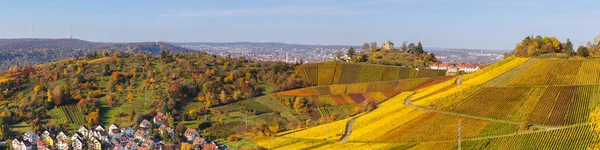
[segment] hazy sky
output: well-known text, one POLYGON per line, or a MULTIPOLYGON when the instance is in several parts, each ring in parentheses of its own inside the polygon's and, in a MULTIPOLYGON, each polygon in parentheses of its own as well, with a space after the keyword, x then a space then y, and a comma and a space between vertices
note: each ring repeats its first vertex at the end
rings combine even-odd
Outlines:
POLYGON ((367 41, 383 41, 387 39, 397 43, 404 41, 422 41, 425 47, 476 48, 495 49, 512 49, 514 45, 527 35, 537 34, 555 36, 563 41, 569 38, 577 45, 586 43, 600 33, 600 1, 590 0, 533 1, 529 0, 254 0, 218 0, 170 1, 98 0, 94 2, 75 0, 4 1, 0 0, 0 38, 32 38, 32 24, 35 28, 35 38, 65 38, 69 36, 69 26, 72 25, 74 37, 86 40, 105 42, 163 41, 176 42, 280 42, 302 44, 328 44, 360 45, 367 41))

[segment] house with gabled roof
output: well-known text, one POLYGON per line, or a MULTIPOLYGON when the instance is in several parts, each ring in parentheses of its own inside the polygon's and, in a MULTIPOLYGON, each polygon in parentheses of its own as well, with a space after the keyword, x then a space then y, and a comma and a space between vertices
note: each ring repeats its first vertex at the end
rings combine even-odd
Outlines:
POLYGON ((112 138, 116 138, 120 137, 121 133, 121 131, 117 125, 115 124, 111 124, 113 125, 109 126, 108 131, 108 136, 110 136, 112 138))
POLYGON ((40 140, 36 142, 37 144, 37 149, 40 150, 50 150, 50 148, 46 143, 45 141, 41 140, 40 140))
POLYGON ((195 147, 199 147, 205 144, 205 139, 200 137, 196 137, 193 142, 193 144, 195 147))
POLYGON ((140 121, 139 127, 142 128, 147 129, 151 127, 151 124, 148 120, 144 119, 141 123, 140 121))
POLYGON ((16 138, 18 139, 14 139, 11 143, 12 148, 15 150, 30 150, 32 149, 32 145, 29 141, 25 140, 22 138, 16 138))
POLYGON ((202 150, 218 150, 218 145, 213 141, 214 142, 209 143, 203 145, 202 150))
POLYGON ((143 130, 137 130, 134 136, 135 139, 142 141, 144 141, 146 134, 147 133, 143 130))
POLYGON ((127 143, 125 147, 125 148, 129 150, 133 150, 137 149, 138 146, 136 142, 131 141, 127 143))
POLYGON ((62 139, 57 139, 57 148, 60 150, 65 150, 69 148, 69 146, 66 138, 62 139))
POLYGON ((135 133, 135 129, 134 131, 132 127, 124 127, 126 128, 122 128, 121 131, 122 134, 130 137, 133 137, 135 133))
POLYGON ((36 143, 37 145, 37 141, 40 139, 39 135, 36 134, 36 133, 29 131, 27 131, 23 136, 23 140, 29 141, 31 143, 36 143))
POLYGON ((100 139, 93 137, 95 138, 91 138, 89 141, 89 148, 91 149, 98 150, 102 150, 102 143, 100 139))
POLYGON ((153 119, 154 124, 157 124, 155 125, 160 126, 164 124, 164 121, 166 121, 166 117, 165 116, 162 112, 158 112, 154 118, 153 119))
POLYGON ((57 134, 56 138, 59 139, 66 139, 64 140, 68 139, 68 136, 66 132, 62 131, 61 131, 57 134))
POLYGON ((185 132, 184 131, 184 135, 187 139, 187 141, 193 141, 195 137, 198 137, 199 135, 199 134, 196 130, 191 128, 187 128, 185 132))
POLYGON ((84 136, 88 136, 89 129, 87 127, 83 126, 82 126, 76 131, 82 134, 84 136))
POLYGON ((85 146, 83 139, 77 138, 76 138, 72 140, 71 145, 73 149, 78 150, 82 150, 85 146))

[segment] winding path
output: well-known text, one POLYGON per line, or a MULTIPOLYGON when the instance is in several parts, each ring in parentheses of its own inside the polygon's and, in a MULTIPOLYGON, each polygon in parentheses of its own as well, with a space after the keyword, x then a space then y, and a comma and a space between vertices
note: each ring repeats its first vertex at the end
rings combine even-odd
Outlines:
POLYGON ((346 129, 340 141, 341 142, 346 142, 348 138, 351 133, 353 125, 353 124, 358 117, 358 116, 353 118, 347 122, 346 129))

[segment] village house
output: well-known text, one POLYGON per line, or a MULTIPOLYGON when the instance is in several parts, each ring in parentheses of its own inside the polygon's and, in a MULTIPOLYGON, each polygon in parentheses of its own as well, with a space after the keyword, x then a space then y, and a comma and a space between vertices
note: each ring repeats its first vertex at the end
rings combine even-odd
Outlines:
POLYGON ((57 134, 56 139, 58 140, 62 140, 66 141, 68 138, 67 134, 65 132, 61 131, 57 134))
POLYGON ((84 138, 84 137, 81 133, 77 132, 75 133, 71 136, 71 140, 73 141, 77 139, 79 140, 83 140, 84 138))
POLYGON ((148 120, 144 119, 139 125, 140 128, 147 129, 151 127, 151 124, 148 120))
POLYGON ((122 134, 130 137, 133 137, 134 133, 135 135, 135 130, 131 127, 124 127, 126 128, 122 128, 121 131, 122 134))
POLYGON ((42 139, 46 144, 46 145, 50 147, 54 147, 55 146, 55 142, 53 138, 50 136, 42 135, 41 141, 42 139))
POLYGON ((44 139, 46 137, 49 137, 53 139, 57 137, 55 136, 59 133, 55 130, 51 129, 47 130, 45 130, 42 134, 43 137, 44 135, 44 139))
POLYGON ((77 150, 81 150, 85 147, 83 141, 83 139, 79 138, 75 138, 77 139, 73 139, 71 144, 73 149, 77 150))
POLYGON ((88 131, 90 131, 86 128, 88 127, 82 126, 76 131, 80 133, 85 137, 88 136, 88 131))
POLYGON ((40 141, 37 141, 37 149, 40 150, 50 150, 50 148, 46 143, 46 142, 42 140, 38 140, 40 141))
POLYGON ((121 144, 116 144, 113 148, 112 150, 126 150, 124 146, 121 144))
POLYGON ((166 119, 165 115, 162 112, 158 112, 156 116, 153 119, 154 124, 156 124, 156 126, 160 126, 164 124, 164 122, 166 119))
POLYGON ((120 137, 121 133, 121 129, 120 131, 119 128, 116 124, 111 124, 111 125, 108 129, 108 135, 112 138, 116 138, 120 137))
POLYGON ((134 150, 138 148, 138 147, 137 143, 136 143, 132 141, 130 141, 130 142, 125 145, 127 146, 125 146, 127 150, 134 150))
POLYGON ((60 150, 65 150, 69 148, 69 146, 66 138, 64 139, 58 139, 57 142, 58 140, 57 144, 57 148, 60 150))
POLYGON ((32 145, 29 141, 25 140, 22 138, 16 138, 18 139, 14 139, 11 143, 12 146, 14 150, 30 150, 32 149, 32 145))
POLYGON ((156 146, 154 141, 148 138, 147 137, 141 145, 142 147, 146 147, 149 148, 154 147, 156 146))
POLYGON ((91 138, 90 140, 89 147, 91 149, 98 150, 102 150, 102 143, 100 139, 93 137, 95 138, 91 138))
POLYGON ((100 132, 106 132, 106 130, 104 129, 105 128, 99 125, 93 130, 100 132))
POLYGON ((208 144, 204 144, 202 148, 204 150, 218 150, 218 147, 216 143, 212 142, 208 144))
POLYGON ((137 130, 137 131, 134 136, 134 139, 141 141, 144 141, 146 134, 147 133, 143 130, 137 130))
POLYGON ((196 147, 200 147, 205 144, 205 139, 200 137, 196 137, 193 142, 193 146, 196 147))
POLYGON ((187 141, 193 141, 195 137, 198 137, 199 135, 199 134, 195 129, 189 128, 185 131, 184 135, 187 139, 187 141))
POLYGON ((40 138, 36 133, 29 131, 28 131, 24 134, 23 139, 24 140, 25 140, 31 143, 37 143, 37 142, 40 138))

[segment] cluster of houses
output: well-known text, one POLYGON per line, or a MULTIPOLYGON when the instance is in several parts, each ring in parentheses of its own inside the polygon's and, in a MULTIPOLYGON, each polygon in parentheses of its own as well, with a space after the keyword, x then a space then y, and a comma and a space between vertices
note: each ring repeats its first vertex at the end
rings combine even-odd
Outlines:
POLYGON ((470 73, 474 72, 480 69, 481 68, 477 65, 471 64, 462 64, 464 63, 458 64, 447 64, 436 62, 432 62, 429 66, 430 69, 445 70, 447 70, 447 73, 455 73, 459 72, 470 73))
POLYGON ((162 135, 166 134, 166 138, 172 138, 176 135, 174 129, 164 124, 165 118, 164 114, 158 113, 151 122, 145 119, 139 123, 139 129, 135 130, 131 127, 124 127, 120 128, 117 124, 112 124, 106 128, 99 126, 92 129, 82 126, 74 133, 70 134, 64 131, 52 130, 46 130, 40 135, 30 131, 25 133, 22 138, 18 138, 11 141, 11 147, 16 150, 30 150, 34 149, 43 150, 80 150, 84 149, 101 150, 109 149, 118 150, 124 150, 179 149, 180 144, 188 144, 195 149, 209 150, 228 149, 227 146, 220 145, 214 141, 210 142, 201 137, 199 133, 194 129, 190 128, 186 129, 184 134, 186 142, 181 143, 174 146, 165 146, 165 142, 149 135, 149 130, 152 126, 152 121, 158 128, 158 132, 162 135))

